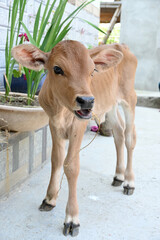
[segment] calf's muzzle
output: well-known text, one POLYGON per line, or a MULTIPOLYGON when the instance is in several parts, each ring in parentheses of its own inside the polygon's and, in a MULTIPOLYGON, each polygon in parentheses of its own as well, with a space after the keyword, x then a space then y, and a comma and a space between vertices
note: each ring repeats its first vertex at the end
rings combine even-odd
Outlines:
POLYGON ((93 107, 94 101, 94 97, 92 96, 86 97, 88 96, 80 96, 82 97, 78 96, 76 99, 76 101, 81 108, 82 109, 92 109, 93 107))
POLYGON ((76 99, 77 105, 80 106, 81 109, 77 111, 75 111, 75 114, 78 118, 83 119, 90 119, 92 115, 91 111, 93 107, 94 103, 94 97, 92 96, 78 96, 76 99))

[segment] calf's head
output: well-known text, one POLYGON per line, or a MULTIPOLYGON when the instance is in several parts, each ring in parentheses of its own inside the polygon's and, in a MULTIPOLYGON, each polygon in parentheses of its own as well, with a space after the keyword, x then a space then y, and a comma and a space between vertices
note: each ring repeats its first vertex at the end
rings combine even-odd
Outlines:
POLYGON ((80 42, 74 41, 68 40, 70 41, 63 41, 59 43, 53 48, 51 52, 47 53, 40 50, 34 46, 30 44, 24 44, 17 46, 12 49, 12 54, 15 59, 24 66, 28 68, 33 70, 38 71, 44 68, 48 70, 47 82, 49 80, 50 91, 53 91, 54 97, 58 100, 60 104, 68 108, 72 112, 80 119, 87 119, 91 118, 91 111, 93 107, 94 103, 94 97, 91 91, 90 87, 93 76, 95 69, 99 71, 104 71, 120 62, 123 56, 120 52, 113 49, 103 49, 100 51, 94 51, 90 53, 80 42))

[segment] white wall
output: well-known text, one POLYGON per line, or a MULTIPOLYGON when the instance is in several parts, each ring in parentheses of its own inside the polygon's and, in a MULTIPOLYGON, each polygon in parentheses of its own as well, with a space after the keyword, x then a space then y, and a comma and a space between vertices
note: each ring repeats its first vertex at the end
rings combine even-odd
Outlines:
MULTIPOLYGON (((72 28, 68 34, 66 38, 69 39, 76 40, 81 42, 87 47, 90 45, 96 46, 98 43, 98 31, 86 23, 81 20, 77 18, 73 21, 72 28)), ((5 72, 5 44, 7 31, 8 13, 9 5, 11 1, 9 0, 0 0, 0 90, 3 90, 3 75, 5 72)), ((32 33, 33 25, 33 20, 37 11, 40 0, 28 0, 27 2, 27 6, 26 11, 24 17, 24 21, 31 31, 32 33)), ((85 10, 84 10, 79 13, 78 17, 83 18, 91 22, 96 25, 100 24, 99 23, 99 17, 94 15, 91 13, 85 10)), ((69 3, 67 3, 65 14, 64 18, 76 8, 75 6, 69 3)), ((44 2, 42 10, 46 6, 44 2)), ((23 29, 22 32, 24 32, 23 29)))
POLYGON ((120 41, 127 44, 131 50, 136 56, 138 59, 138 67, 136 75, 136 80, 135 85, 136 89, 149 90, 158 91, 158 84, 160 81, 160 0, 133 0, 135 1, 127 0, 123 0, 122 6, 121 25, 121 32, 120 41))

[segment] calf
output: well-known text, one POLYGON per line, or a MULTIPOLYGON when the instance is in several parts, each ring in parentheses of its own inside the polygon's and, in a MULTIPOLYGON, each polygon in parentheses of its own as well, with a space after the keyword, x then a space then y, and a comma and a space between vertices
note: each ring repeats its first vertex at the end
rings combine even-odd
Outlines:
POLYGON ((51 161, 52 163, 52 169, 51 176, 46 196, 40 207, 40 211, 49 211, 55 207, 59 188, 60 173, 63 165, 68 182, 69 194, 66 209, 66 215, 63 232, 65 236, 69 234, 73 236, 77 235, 79 230, 79 224, 77 195, 76 191, 80 165, 79 158, 79 152, 82 140, 88 121, 92 115, 92 110, 102 122, 106 113, 112 128, 117 154, 117 161, 115 175, 112 184, 114 186, 120 186, 124 181, 124 194, 131 195, 134 190, 134 174, 132 168, 132 156, 136 141, 136 136, 134 122, 135 115, 136 95, 134 89, 134 81, 137 63, 136 57, 130 52, 127 46, 118 44, 112 45, 106 45, 89 50, 85 48, 82 44, 76 41, 67 40, 59 43, 48 53, 43 52, 31 44, 27 45, 21 45, 14 48, 12 52, 14 58, 24 66, 37 71, 43 68, 47 69, 48 73, 46 79, 39 95, 39 100, 40 104, 48 115, 53 144, 51 161), (125 126, 118 110, 118 104, 121 104, 124 111, 125 119, 125 126), (124 160, 124 144, 126 145, 127 151, 127 166, 125 169, 124 160), (69 138, 69 144, 67 156, 65 158, 65 140, 69 138))

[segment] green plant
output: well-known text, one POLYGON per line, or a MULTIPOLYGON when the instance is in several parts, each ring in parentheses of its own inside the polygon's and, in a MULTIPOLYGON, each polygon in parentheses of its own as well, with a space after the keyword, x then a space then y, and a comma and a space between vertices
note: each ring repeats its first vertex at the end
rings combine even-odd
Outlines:
MULTIPOLYGON (((12 57, 11 54, 11 50, 14 44, 16 43, 17 46, 18 42, 18 37, 21 25, 21 23, 23 19, 24 11, 26 4, 26 0, 13 0, 12 8, 10 4, 9 10, 8 23, 7 34, 5 50, 5 59, 6 71, 5 75, 6 85, 6 93, 5 91, 6 97, 10 94, 9 93, 12 79, 13 69, 16 62, 15 61, 12 57), (10 34, 9 32, 10 29, 10 34)), ((21 41, 21 39, 19 43, 20 45, 21 41)))
MULTIPOLYGON (((40 17, 42 5, 42 2, 40 3, 36 16, 34 24, 33 37, 30 33, 30 32, 24 23, 22 21, 22 25, 28 37, 30 42, 41 50, 45 52, 49 52, 54 46, 64 38, 71 28, 71 24, 74 19, 77 15, 83 8, 95 0, 86 1, 83 3, 72 12, 67 18, 62 21, 62 20, 67 2, 67 0, 60 0, 58 5, 52 17, 50 24, 47 24, 52 13, 56 2, 56 0, 54 0, 50 7, 49 5, 51 0, 47 0, 47 1, 43 14, 42 18, 40 23, 40 17)), ((35 71, 24 68, 25 73, 27 80, 28 105, 29 104, 30 104, 31 99, 34 99, 35 94, 40 81, 42 76, 43 70, 36 72, 35 71)))

